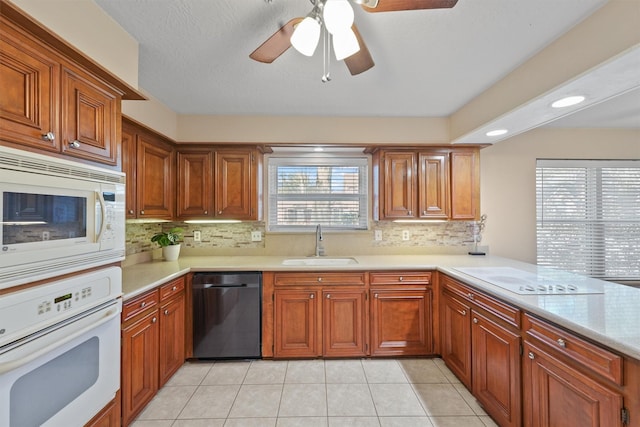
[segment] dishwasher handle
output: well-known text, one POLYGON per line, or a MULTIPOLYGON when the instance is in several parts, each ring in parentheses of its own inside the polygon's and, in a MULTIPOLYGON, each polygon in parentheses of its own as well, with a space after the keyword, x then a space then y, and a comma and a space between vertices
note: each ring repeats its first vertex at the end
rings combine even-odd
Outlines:
POLYGON ((199 286, 203 289, 218 288, 238 288, 247 287, 249 286, 245 283, 241 284, 212 284, 208 283, 210 284, 203 284, 199 286))

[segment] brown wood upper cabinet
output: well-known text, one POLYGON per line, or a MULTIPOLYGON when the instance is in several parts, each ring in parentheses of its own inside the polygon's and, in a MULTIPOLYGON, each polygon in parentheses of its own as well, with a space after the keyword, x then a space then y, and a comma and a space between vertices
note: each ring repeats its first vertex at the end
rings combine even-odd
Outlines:
POLYGON ((0 0, 0 53, 0 126, 0 143, 57 154, 62 154, 81 159, 113 166, 119 166, 119 153, 121 105, 121 99, 144 99, 132 89, 87 58, 9 3, 0 0))
POLYGON ((410 219, 437 219, 474 220, 479 218, 479 152, 477 148, 435 148, 431 149, 406 149, 399 150, 381 149, 374 152, 374 175, 378 173, 378 180, 374 184, 374 219, 379 220, 410 219))
POLYGON ((179 219, 202 218, 257 220, 262 216, 259 203, 260 187, 259 173, 261 169, 262 154, 254 147, 227 148, 223 147, 207 148, 180 148, 178 154, 178 192, 177 215, 179 219))
POLYGON ((123 170, 127 175, 126 212, 127 218, 173 219, 174 213, 175 175, 175 153, 169 141, 127 120, 123 120, 122 132, 123 170))

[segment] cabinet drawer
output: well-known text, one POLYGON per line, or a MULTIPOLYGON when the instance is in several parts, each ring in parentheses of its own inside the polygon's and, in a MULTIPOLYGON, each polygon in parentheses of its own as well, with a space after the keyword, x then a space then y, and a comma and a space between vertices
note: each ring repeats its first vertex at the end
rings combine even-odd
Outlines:
POLYGON ((431 272, 384 272, 382 273, 372 273, 370 276, 370 285, 387 284, 429 284, 431 281, 431 272))
POLYGON ((453 294, 457 295, 494 315, 517 328, 521 328, 521 311, 518 309, 462 284, 446 276, 442 276, 442 281, 443 289, 447 290, 453 294))
POLYGON ((153 291, 146 293, 131 300, 126 302, 123 306, 122 313, 122 321, 123 323, 140 313, 158 305, 159 299, 158 291, 154 290, 153 291))
POLYGON ((617 384, 622 385, 622 358, 617 355, 577 337, 571 333, 555 327, 545 322, 525 314, 525 319, 524 324, 527 335, 536 339, 548 345, 560 354, 567 356, 571 360, 579 364, 583 367, 595 372, 612 381, 617 384))
POLYGON ((184 291, 185 286, 185 282, 183 276, 166 284, 160 287, 160 301, 164 301, 172 296, 180 293, 184 291))
POLYGON ((360 273, 319 272, 315 273, 276 273, 274 280, 275 286, 318 285, 341 285, 364 286, 366 282, 365 273, 360 273))

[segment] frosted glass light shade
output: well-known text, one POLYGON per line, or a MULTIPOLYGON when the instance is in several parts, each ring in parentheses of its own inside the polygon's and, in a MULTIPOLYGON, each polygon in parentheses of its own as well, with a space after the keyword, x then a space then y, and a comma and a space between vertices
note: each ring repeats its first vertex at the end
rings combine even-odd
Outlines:
POLYGON ((333 35, 350 29, 354 21, 354 12, 348 0, 327 0, 323 9, 323 17, 324 23, 328 31, 333 35))
POLYGON ((307 17, 297 25, 290 39, 291 44, 297 51, 306 56, 311 56, 313 55, 318 44, 321 30, 320 23, 315 19, 311 17, 307 17))
POLYGON ((350 27, 348 30, 333 34, 333 47, 335 54, 337 60, 342 60, 358 52, 360 48, 357 38, 355 34, 350 27))

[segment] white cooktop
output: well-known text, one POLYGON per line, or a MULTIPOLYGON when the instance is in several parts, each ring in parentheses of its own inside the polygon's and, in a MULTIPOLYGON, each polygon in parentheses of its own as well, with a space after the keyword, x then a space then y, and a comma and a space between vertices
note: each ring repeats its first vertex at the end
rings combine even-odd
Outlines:
POLYGON ((566 295, 589 294, 604 294, 603 285, 596 280, 575 274, 541 267, 537 267, 537 273, 530 272, 509 267, 470 267, 466 268, 456 268, 456 270, 473 277, 518 294, 525 295, 566 295))

